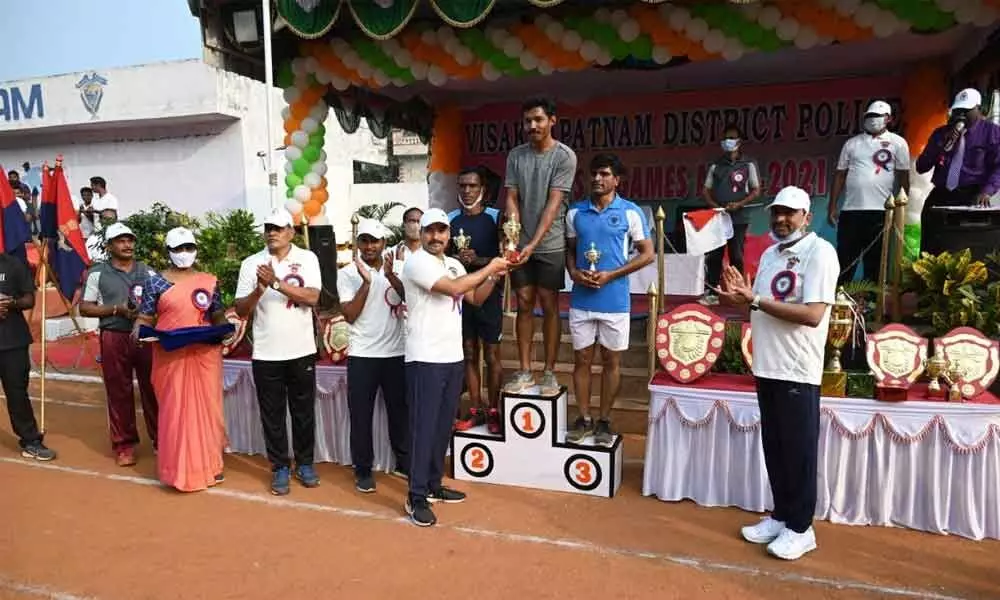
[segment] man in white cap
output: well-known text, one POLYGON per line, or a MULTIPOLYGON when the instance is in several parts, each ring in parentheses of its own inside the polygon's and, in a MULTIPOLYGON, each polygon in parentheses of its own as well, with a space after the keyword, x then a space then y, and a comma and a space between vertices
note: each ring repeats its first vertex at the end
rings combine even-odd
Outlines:
POLYGON ((109 431, 112 446, 118 466, 130 466, 136 463, 135 449, 139 442, 134 398, 133 375, 138 383, 146 428, 154 449, 157 444, 157 425, 158 405, 150 378, 152 363, 152 346, 136 344, 131 335, 141 302, 145 281, 154 272, 146 265, 134 258, 136 236, 123 222, 110 224, 105 231, 106 247, 110 258, 105 262, 95 262, 89 271, 80 307, 80 315, 99 319, 101 364, 107 399, 109 431))
POLYGON ((929 210, 936 207, 967 206, 989 207, 991 199, 1000 191, 1000 126, 987 120, 983 115, 981 93, 975 89, 969 88, 958 93, 952 104, 948 123, 934 131, 916 162, 917 172, 925 173, 933 168, 932 182, 934 187, 924 202, 921 218, 921 251, 936 254, 943 250, 939 233, 944 220, 929 210))
POLYGON ((464 301, 479 306, 493 291, 497 277, 506 271, 509 265, 503 258, 495 258, 479 270, 469 274, 457 259, 444 255, 451 240, 448 215, 440 209, 432 208, 423 214, 420 220, 422 247, 406 261, 402 275, 408 309, 405 354, 406 393, 410 411, 411 435, 409 490, 405 508, 413 523, 423 527, 435 525, 436 518, 428 502, 456 503, 465 500, 465 494, 442 486, 444 461, 463 384, 462 306, 464 301))
POLYGON ((884 220, 885 203, 888 197, 901 189, 909 193, 910 150, 905 139, 887 129, 892 120, 892 108, 887 102, 879 100, 871 103, 865 113, 863 124, 864 132, 850 138, 842 148, 828 206, 828 221, 837 228, 837 255, 844 270, 839 279, 840 283, 854 279, 856 265, 861 264, 863 278, 870 281, 879 281, 880 238, 884 220), (837 207, 842 191, 844 195, 843 205, 837 207))
POLYGON ((291 217, 284 209, 278 209, 263 222, 267 248, 243 260, 240 270, 236 293, 236 311, 241 318, 253 317, 253 376, 258 398, 266 448, 272 471, 271 492, 276 495, 288 495, 291 470, 286 413, 290 413, 296 479, 306 487, 316 487, 320 482, 313 465, 315 434, 315 367, 317 351, 312 309, 318 302, 322 283, 320 267, 316 255, 291 243, 295 233, 291 217))
POLYGON ((381 389, 387 413, 390 443, 395 455, 396 473, 404 477, 409 471, 409 417, 405 394, 404 351, 403 284, 393 271, 392 253, 383 254, 385 249, 385 229, 379 221, 366 218, 359 221, 357 233, 357 254, 353 263, 343 268, 338 275, 337 288, 343 316, 351 325, 348 353, 348 402, 351 428, 350 443, 357 491, 371 494, 376 490, 372 470, 374 459, 372 431, 376 394, 381 389))
POLYGON ((812 523, 817 497, 817 463, 820 410, 820 389, 829 319, 840 270, 836 252, 832 245, 806 229, 810 221, 810 198, 804 190, 790 185, 779 192, 769 208, 771 233, 776 242, 762 254, 756 278, 752 286, 739 271, 729 266, 723 276, 721 299, 728 303, 749 305, 754 345, 753 373, 755 377, 761 418, 763 451, 774 502, 774 512, 756 525, 742 528, 742 535, 749 543, 768 544, 767 551, 777 557, 792 561, 817 547, 812 523))

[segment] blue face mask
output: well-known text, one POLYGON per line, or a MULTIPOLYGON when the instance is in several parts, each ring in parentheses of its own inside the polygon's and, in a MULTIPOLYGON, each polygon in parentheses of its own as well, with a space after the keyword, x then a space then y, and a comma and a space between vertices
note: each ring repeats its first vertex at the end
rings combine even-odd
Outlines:
POLYGON ((721 141, 721 147, 723 151, 728 153, 736 151, 740 145, 740 140, 732 138, 726 138, 721 141))

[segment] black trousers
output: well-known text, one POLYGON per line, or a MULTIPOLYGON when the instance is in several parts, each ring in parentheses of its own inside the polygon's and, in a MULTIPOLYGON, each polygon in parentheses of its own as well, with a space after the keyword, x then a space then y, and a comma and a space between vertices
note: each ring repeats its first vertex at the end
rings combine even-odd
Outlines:
POLYGON ((410 410, 411 439, 409 485, 410 500, 424 499, 429 492, 440 488, 444 471, 444 461, 452 431, 453 423, 464 381, 464 362, 442 363, 408 362, 405 367, 406 381, 406 394, 410 410))
POLYGON ((706 256, 705 263, 707 272, 706 279, 706 285, 717 286, 720 284, 724 254, 727 247, 729 251, 729 263, 742 273, 744 269, 744 251, 745 241, 748 224, 733 224, 734 236, 727 241, 726 245, 709 252, 706 256))
POLYGON ((927 252, 935 255, 951 248, 946 248, 942 235, 944 224, 944 218, 939 211, 929 210, 935 207, 952 206, 966 206, 975 204, 979 191, 979 186, 966 186, 950 191, 942 187, 934 187, 926 199, 921 214, 921 252, 927 252))
POLYGON ((314 457, 315 433, 316 355, 309 355, 301 358, 283 361, 252 361, 253 376, 258 398, 260 413, 268 458, 273 468, 290 467, 287 414, 291 415, 293 453, 296 465, 312 465, 314 457))
POLYGON ((774 502, 773 518, 784 522, 788 528, 801 534, 811 527, 817 501, 817 475, 820 386, 794 382, 757 378, 756 385, 761 418, 763 451, 774 502))
POLYGON ((22 448, 32 443, 41 442, 43 437, 39 430, 28 394, 28 388, 30 367, 29 346, 0 351, 0 382, 7 400, 7 407, 12 428, 19 439, 19 443, 22 448))
POLYGON ((373 439, 373 419, 377 391, 381 388, 387 413, 390 444, 395 456, 397 469, 409 474, 409 414, 405 390, 404 357, 372 358, 350 356, 347 363, 348 383, 348 401, 351 427, 350 440, 352 460, 356 476, 370 476, 374 460, 373 439))
POLYGON ((881 252, 881 232, 884 225, 885 211, 861 210, 841 211, 837 227, 837 253, 841 271, 837 285, 853 280, 858 262, 862 265, 864 279, 875 283, 879 282, 879 272, 881 252))

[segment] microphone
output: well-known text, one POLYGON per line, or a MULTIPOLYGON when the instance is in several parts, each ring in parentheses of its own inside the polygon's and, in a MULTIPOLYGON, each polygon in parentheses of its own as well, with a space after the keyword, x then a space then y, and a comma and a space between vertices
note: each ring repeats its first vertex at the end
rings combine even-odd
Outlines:
POLYGON ((964 120, 960 120, 955 123, 953 127, 953 131, 956 135, 945 144, 944 148, 943 148, 945 152, 949 152, 952 150, 966 128, 966 124, 964 120))

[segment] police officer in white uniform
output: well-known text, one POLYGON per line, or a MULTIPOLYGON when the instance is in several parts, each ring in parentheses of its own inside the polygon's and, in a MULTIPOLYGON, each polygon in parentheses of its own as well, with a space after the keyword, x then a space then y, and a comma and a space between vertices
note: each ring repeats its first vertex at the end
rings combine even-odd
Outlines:
POLYGON ((817 467, 820 390, 830 310, 835 298, 839 263, 833 246, 813 233, 805 232, 810 220, 810 198, 804 190, 790 185, 781 190, 769 207, 772 237, 778 242, 762 253, 756 278, 752 287, 740 272, 731 266, 723 274, 721 299, 732 304, 750 304, 754 353, 753 367, 761 416, 763 450, 774 502, 774 512, 756 525, 742 528, 742 535, 749 542, 767 545, 767 552, 782 559, 794 560, 817 547, 812 523, 817 497, 817 467))

